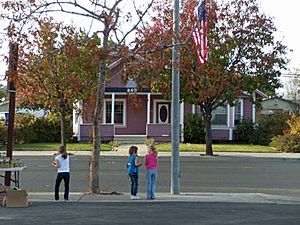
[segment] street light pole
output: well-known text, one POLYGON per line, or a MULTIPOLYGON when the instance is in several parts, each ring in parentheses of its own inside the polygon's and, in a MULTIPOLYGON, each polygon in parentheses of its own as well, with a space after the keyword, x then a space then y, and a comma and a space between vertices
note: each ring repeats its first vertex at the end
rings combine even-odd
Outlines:
POLYGON ((172 63, 172 148, 171 171, 171 194, 179 194, 180 190, 180 175, 179 154, 179 129, 180 131, 179 122, 180 115, 179 104, 179 38, 180 30, 179 32, 180 25, 179 2, 179 0, 174 0, 173 19, 174 38, 173 40, 172 63))

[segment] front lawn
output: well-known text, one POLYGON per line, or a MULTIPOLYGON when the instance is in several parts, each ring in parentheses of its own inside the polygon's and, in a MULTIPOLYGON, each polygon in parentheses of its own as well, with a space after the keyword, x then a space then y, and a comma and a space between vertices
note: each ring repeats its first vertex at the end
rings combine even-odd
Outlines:
MULTIPOLYGON (((267 146, 256 145, 236 144, 213 144, 213 151, 216 152, 243 152, 264 153, 277 153, 280 152, 271 147, 267 146)), ((180 144, 180 151, 185 152, 205 152, 205 144, 180 144)), ((171 143, 167 143, 163 144, 157 144, 156 146, 158 150, 158 151, 165 152, 171 151, 171 143)))
MULTIPOLYGON (((56 151, 60 143, 32 143, 28 144, 15 144, 13 148, 14 151, 56 151)), ((88 143, 68 143, 67 146, 67 150, 70 151, 91 151, 92 149, 92 144, 88 143)), ((111 148, 110 144, 101 144, 101 151, 109 151, 112 149, 111 148)), ((0 151, 6 151, 6 145, 1 145, 0 147, 0 151)))
MULTIPOLYGON (((232 144, 213 144, 213 152, 244 152, 267 153, 277 153, 280 152, 271 147, 267 146, 254 145, 232 144)), ((32 143, 30 144, 15 144, 12 151, 56 151, 60 143, 32 143)), ((180 152, 205 152, 205 144, 180 144, 180 152)), ((67 143, 67 151, 92 151, 92 144, 88 143, 67 143)), ((162 144, 156 144, 158 151, 165 152, 171 152, 171 143, 166 143, 162 144)), ((101 144, 101 151, 111 151, 111 144, 101 144)), ((6 151, 6 145, 0 145, 0 151, 6 151)))

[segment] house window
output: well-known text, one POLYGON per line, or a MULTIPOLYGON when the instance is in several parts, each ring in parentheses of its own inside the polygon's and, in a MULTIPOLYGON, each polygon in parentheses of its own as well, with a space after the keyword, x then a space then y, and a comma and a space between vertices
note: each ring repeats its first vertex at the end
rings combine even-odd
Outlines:
POLYGON ((227 106, 223 107, 224 106, 221 106, 217 107, 214 111, 213 109, 212 116, 212 122, 211 120, 212 125, 227 125, 227 106))
POLYGON ((160 124, 164 124, 169 123, 169 105, 167 104, 158 104, 158 121, 160 124))
POLYGON ((237 125, 241 123, 241 109, 242 111, 241 106, 241 102, 239 101, 237 101, 235 105, 235 107, 234 114, 235 112, 234 119, 234 125, 237 125))
MULTIPOLYGON (((115 101, 114 112, 114 124, 119 125, 125 125, 125 102, 123 101, 115 101)), ((112 123, 111 122, 112 102, 110 100, 106 100, 105 103, 105 119, 104 123, 108 124, 112 123)))

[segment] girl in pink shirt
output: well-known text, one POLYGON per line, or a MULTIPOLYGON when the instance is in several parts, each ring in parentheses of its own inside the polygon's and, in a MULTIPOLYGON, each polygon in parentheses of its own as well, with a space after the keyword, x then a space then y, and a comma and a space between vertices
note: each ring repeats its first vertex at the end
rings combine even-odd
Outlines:
POLYGON ((157 171, 158 157, 156 149, 154 145, 150 145, 152 146, 148 146, 148 152, 145 157, 145 162, 147 173, 146 178, 147 176, 147 182, 146 180, 147 186, 147 198, 148 200, 155 199, 155 193, 156 183, 157 171))

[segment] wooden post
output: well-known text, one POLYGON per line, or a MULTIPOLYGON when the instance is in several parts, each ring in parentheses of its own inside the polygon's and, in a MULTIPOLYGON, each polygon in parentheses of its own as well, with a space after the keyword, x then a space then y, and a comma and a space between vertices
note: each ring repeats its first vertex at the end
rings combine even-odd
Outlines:
MULTIPOLYGON (((10 43, 9 60, 9 66, 7 74, 8 83, 7 84, 7 90, 9 93, 9 115, 8 119, 7 140, 7 154, 5 155, 11 159, 12 159, 13 151, 13 142, 14 126, 15 112, 16 90, 15 85, 15 81, 17 77, 18 54, 18 44, 16 43, 10 43)), ((6 186, 10 186, 11 178, 11 172, 6 172, 5 175, 5 184, 6 186)))

